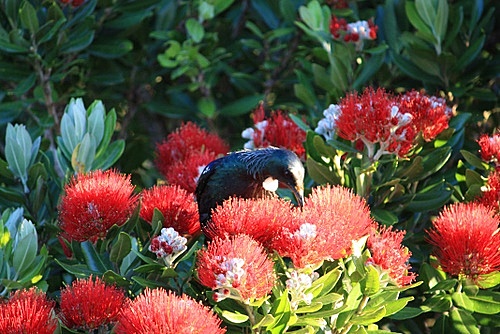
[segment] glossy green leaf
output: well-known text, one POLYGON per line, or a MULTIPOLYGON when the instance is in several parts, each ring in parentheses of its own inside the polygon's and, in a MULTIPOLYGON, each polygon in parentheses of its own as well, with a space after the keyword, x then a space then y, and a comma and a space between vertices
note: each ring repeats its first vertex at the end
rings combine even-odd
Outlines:
POLYGON ((476 321, 472 315, 468 312, 462 309, 456 308, 451 310, 450 315, 453 327, 458 333, 469 334, 479 334, 480 332, 479 328, 476 321))
POLYGON ((94 246, 90 241, 85 241, 81 243, 81 250, 86 264, 88 268, 94 272, 103 274, 107 269, 102 259, 101 259, 94 246))
POLYGON ((398 320, 404 320, 414 318, 426 312, 422 308, 410 307, 405 307, 396 313, 389 316, 391 319, 398 320))
POLYGON ((192 18, 190 18, 186 21, 185 26, 188 34, 191 39, 196 43, 197 43, 201 42, 204 36, 204 29, 202 25, 196 20, 192 18))
POLYGON ((248 113, 256 107, 263 99, 263 95, 250 95, 237 100, 230 103, 226 105, 219 110, 220 114, 227 116, 236 116, 243 115, 248 113))
POLYGON ((386 311, 385 306, 382 306, 377 309, 369 311, 364 311, 359 315, 355 315, 350 321, 351 323, 359 325, 362 325, 366 326, 377 322, 384 318, 386 314, 386 311))
POLYGON ((475 312, 483 314, 489 314, 491 315, 500 313, 500 292, 493 291, 487 290, 479 290, 476 296, 469 296, 470 301, 473 303, 473 307, 475 312))
POLYGON ((116 241, 113 245, 111 249, 110 254, 109 256, 111 261, 116 263, 120 261, 131 252, 132 245, 130 236, 126 233, 124 232, 120 232, 116 241))
POLYGON ((477 284, 483 289, 486 289, 495 287, 500 284, 500 271, 495 271, 488 274, 479 275, 477 280, 477 284))
POLYGON ((29 30, 31 34, 34 34, 38 31, 39 27, 39 22, 37 16, 36 10, 35 9, 31 3, 27 1, 25 1, 22 6, 19 13, 21 22, 24 28, 28 29, 29 30))
POLYGON ((482 160, 482 159, 477 156, 478 155, 472 153, 465 150, 460 150, 460 152, 466 161, 474 167, 479 169, 480 170, 485 170, 487 169, 486 165, 487 166, 482 160))
POLYGON ((230 322, 236 324, 240 324, 245 322, 248 321, 249 317, 247 315, 239 313, 223 310, 220 315, 225 319, 230 322))
POLYGON ((17 243, 13 251, 12 264, 14 269, 16 273, 21 274, 32 266, 34 260, 36 256, 38 244, 38 240, 34 225, 30 221, 24 220, 19 227, 18 232, 16 239, 17 243), (17 240, 20 235, 23 236, 17 240), (26 230, 26 233, 21 231, 26 230))
POLYGON ((93 169, 107 169, 114 165, 119 158, 120 158, 123 153, 125 149, 125 141, 121 140, 117 140, 110 144, 107 149, 106 153, 101 155, 95 159, 92 165, 93 169))
POLYGON ((111 38, 113 39, 99 40, 95 41, 88 50, 89 50, 89 53, 97 57, 108 59, 114 59, 122 57, 128 53, 133 50, 133 44, 130 40, 117 38, 111 38))
POLYGON ((452 307, 453 305, 451 299, 449 295, 440 294, 438 295, 434 295, 426 300, 423 305, 428 308, 434 312, 444 312, 449 311, 452 307))
POLYGON ((471 312, 474 312, 474 304, 472 300, 463 292, 453 292, 451 296, 453 301, 456 306, 471 312))
POLYGON ((367 271, 366 275, 362 281, 360 281, 362 291, 363 295, 367 296, 371 296, 377 293, 380 289, 380 280, 378 271, 376 270, 374 266, 367 266, 366 269, 367 271))
POLYGON ((371 210, 371 216, 378 222, 386 226, 391 226, 397 223, 398 221, 398 216, 392 212, 391 211, 377 208, 375 208, 371 210))

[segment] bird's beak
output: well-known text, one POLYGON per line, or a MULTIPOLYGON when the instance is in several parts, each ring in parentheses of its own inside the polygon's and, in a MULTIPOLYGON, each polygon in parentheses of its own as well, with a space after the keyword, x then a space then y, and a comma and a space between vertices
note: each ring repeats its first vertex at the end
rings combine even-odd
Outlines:
POLYGON ((291 191, 292 191, 297 202, 298 206, 302 207, 304 203, 304 189, 302 184, 300 184, 293 186, 289 187, 291 191))

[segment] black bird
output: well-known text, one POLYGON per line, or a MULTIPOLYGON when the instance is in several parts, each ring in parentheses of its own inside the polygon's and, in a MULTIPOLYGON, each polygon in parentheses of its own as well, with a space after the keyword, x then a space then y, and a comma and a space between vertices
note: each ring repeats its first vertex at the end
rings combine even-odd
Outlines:
POLYGON ((233 152, 208 164, 199 177, 195 193, 202 227, 205 227, 210 218, 214 208, 230 197, 257 198, 264 196, 269 191, 275 192, 279 185, 289 188, 293 193, 298 205, 303 206, 303 197, 304 167, 297 155, 291 151, 284 149, 272 147, 258 149, 233 152))

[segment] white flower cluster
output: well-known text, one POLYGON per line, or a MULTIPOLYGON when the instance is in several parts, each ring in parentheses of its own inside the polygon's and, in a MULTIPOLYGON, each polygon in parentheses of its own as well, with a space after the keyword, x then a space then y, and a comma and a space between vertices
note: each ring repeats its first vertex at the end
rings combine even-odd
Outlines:
POLYGON ((180 234, 171 227, 167 228, 162 228, 161 234, 153 239, 149 247, 149 250, 157 255, 158 258, 162 258, 166 265, 166 266, 170 267, 175 259, 183 252, 187 249, 186 242, 187 244, 187 239, 179 235, 180 234))
POLYGON ((286 286, 290 294, 291 298, 291 306, 293 309, 297 309, 300 302, 304 302, 305 304, 310 305, 312 301, 313 295, 312 293, 306 293, 305 291, 311 287, 313 282, 319 277, 319 274, 316 272, 309 274, 302 273, 294 270, 286 273, 288 278, 286 281, 286 286))
MULTIPOLYGON (((244 148, 247 149, 254 149, 255 147, 254 137, 255 133, 255 129, 251 127, 244 130, 243 130, 241 135, 243 139, 248 139, 248 141, 244 144, 244 148)), ((259 122, 254 125, 255 128, 260 131, 260 141, 262 141, 264 137, 265 130, 268 124, 268 120, 264 120, 260 122, 259 122)))
POLYGON ((245 260, 240 258, 233 258, 222 261, 219 265, 219 267, 224 273, 217 274, 215 279, 216 287, 219 290, 215 292, 216 296, 215 297, 217 301, 224 299, 230 296, 232 288, 237 288, 241 284, 241 280, 246 273, 243 267, 245 263, 245 260))
POLYGON ((316 225, 308 223, 305 223, 300 226, 298 230, 294 232, 294 236, 303 240, 310 240, 315 238, 317 234, 316 227, 316 225))
POLYGON ((358 34, 359 36, 359 40, 370 40, 374 39, 370 36, 370 32, 371 28, 366 20, 360 20, 362 21, 353 22, 348 24, 347 27, 349 33, 353 34, 358 34))
POLYGON ((315 131, 317 133, 324 136, 326 140, 330 140, 334 138, 335 131, 336 127, 336 121, 341 111, 339 105, 332 104, 323 112, 324 118, 319 121, 315 131))

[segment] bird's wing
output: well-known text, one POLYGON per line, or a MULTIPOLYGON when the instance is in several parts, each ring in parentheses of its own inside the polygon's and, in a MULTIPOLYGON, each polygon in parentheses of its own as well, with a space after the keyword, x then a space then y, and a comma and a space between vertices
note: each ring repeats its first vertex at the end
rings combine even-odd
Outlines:
POLYGON ((197 199, 203 198, 202 197, 206 189, 208 182, 217 169, 223 162, 223 158, 219 158, 211 162, 205 167, 197 181, 197 186, 195 191, 195 195, 197 199))

